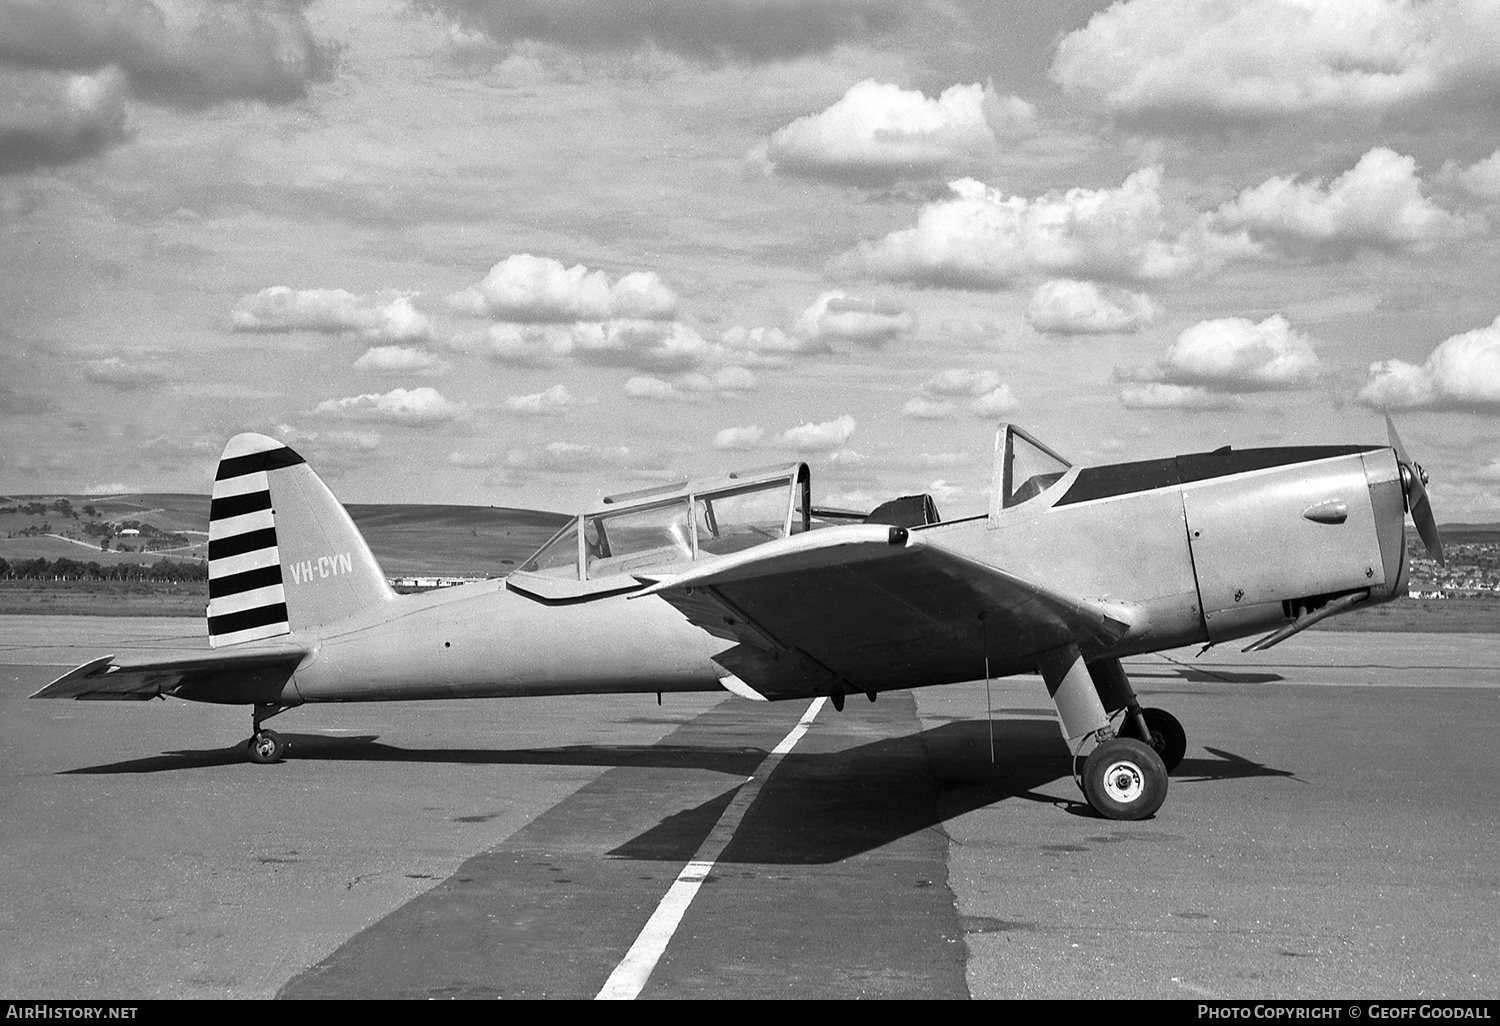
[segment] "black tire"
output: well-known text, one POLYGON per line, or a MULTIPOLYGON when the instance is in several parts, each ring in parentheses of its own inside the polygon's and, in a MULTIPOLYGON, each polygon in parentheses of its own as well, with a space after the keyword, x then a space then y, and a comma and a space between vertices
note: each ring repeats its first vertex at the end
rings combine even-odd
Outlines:
POLYGON ((1138 820, 1150 817, 1160 808, 1166 797, 1169 777, 1163 761, 1152 747, 1135 739, 1117 737, 1098 746, 1085 761, 1082 778, 1083 790, 1088 803, 1104 817, 1116 820, 1138 820))
POLYGON ((247 745, 247 753, 250 761, 257 764, 271 764, 279 761, 284 757, 287 745, 280 735, 273 731, 263 730, 252 736, 247 745))
POLYGON ((1187 743, 1185 731, 1181 723, 1168 711, 1158 708, 1145 708, 1142 713, 1151 734, 1148 742, 1160 757, 1168 773, 1173 772, 1183 760, 1187 749, 1187 743))

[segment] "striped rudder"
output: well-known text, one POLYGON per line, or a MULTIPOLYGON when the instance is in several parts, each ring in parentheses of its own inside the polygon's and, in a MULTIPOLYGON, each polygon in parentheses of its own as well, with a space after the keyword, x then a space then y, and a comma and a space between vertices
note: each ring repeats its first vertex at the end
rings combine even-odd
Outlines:
POLYGON ((272 470, 305 463, 297 453, 272 438, 253 434, 241 434, 232 439, 223 453, 212 489, 209 534, 209 584, 208 629, 210 644, 215 647, 291 633, 269 479, 272 470))

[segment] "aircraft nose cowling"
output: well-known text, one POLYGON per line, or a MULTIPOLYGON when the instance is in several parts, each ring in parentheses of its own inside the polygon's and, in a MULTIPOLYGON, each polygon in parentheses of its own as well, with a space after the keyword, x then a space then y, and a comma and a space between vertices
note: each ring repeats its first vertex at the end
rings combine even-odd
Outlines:
POLYGON ((1406 517, 1404 490, 1399 464, 1392 448, 1366 454, 1364 462, 1384 572, 1384 586, 1374 589, 1373 600, 1382 601, 1405 596, 1407 590, 1407 567, 1405 529, 1406 517))

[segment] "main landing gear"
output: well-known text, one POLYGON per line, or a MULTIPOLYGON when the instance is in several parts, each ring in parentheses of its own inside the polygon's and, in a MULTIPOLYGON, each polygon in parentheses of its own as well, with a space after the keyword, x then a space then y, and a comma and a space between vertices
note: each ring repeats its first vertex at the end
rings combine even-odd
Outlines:
POLYGON ((1174 716, 1162 709, 1142 709, 1118 659, 1105 659, 1086 664, 1076 644, 1043 653, 1037 663, 1056 706, 1069 744, 1080 745, 1092 736, 1099 742, 1085 760, 1077 781, 1090 806, 1103 817, 1118 820, 1140 820, 1156 814, 1166 798, 1170 771, 1180 763, 1186 752, 1185 731, 1174 716), (1117 733, 1111 713, 1124 716, 1117 733))
POLYGON ((261 722, 283 711, 289 706, 270 704, 259 704, 254 707, 253 716, 253 733, 246 746, 249 761, 258 764, 268 764, 282 761, 289 745, 277 732, 261 728, 261 722))

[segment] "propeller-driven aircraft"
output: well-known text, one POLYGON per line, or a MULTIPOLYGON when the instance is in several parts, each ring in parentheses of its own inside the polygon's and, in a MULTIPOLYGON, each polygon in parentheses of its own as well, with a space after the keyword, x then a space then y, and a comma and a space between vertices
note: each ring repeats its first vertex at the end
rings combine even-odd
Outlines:
POLYGON ((348 514, 299 454, 272 437, 242 433, 227 443, 212 488, 209 557, 208 651, 127 659, 104 655, 60 677, 31 697, 137 701, 162 696, 252 706, 251 762, 276 763, 287 746, 263 721, 304 703, 717 690, 763 701, 826 696, 842 711, 846 696, 1039 672, 1076 756, 1090 748, 1079 779, 1088 803, 1104 817, 1137 820, 1155 814, 1186 748, 1185 731, 1168 711, 1141 707, 1120 659, 1151 651, 1265 635, 1249 647, 1267 649, 1329 615, 1389 600, 1406 593, 1406 512, 1434 559, 1443 556, 1421 468, 1410 459, 1388 418, 1389 444, 1232 449, 1104 466, 1076 467, 1016 425, 1000 425, 989 513, 941 522, 930 497, 903 497, 864 515, 814 508, 808 465, 796 463, 612 496, 579 515, 509 576, 413 595, 396 595, 348 514))

